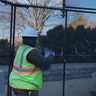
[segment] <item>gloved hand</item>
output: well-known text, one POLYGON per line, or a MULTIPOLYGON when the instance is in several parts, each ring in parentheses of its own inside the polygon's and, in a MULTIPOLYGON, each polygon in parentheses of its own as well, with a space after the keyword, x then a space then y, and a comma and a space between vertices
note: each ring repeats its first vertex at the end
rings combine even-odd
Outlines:
POLYGON ((49 48, 44 48, 45 56, 45 58, 49 56, 50 55, 51 55, 55 56, 55 52, 52 50, 47 49, 49 48))
POLYGON ((51 55, 55 56, 55 53, 52 49, 50 52, 51 55))
POLYGON ((49 56, 50 54, 50 52, 48 48, 44 48, 45 56, 45 58, 49 56))

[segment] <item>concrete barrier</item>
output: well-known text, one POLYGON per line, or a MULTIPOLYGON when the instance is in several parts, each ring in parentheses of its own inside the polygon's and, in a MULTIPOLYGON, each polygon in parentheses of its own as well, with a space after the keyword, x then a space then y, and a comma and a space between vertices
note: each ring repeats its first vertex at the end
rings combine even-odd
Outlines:
MULTIPOLYGON (((90 78, 92 73, 96 71, 96 63, 68 63, 66 64, 65 77, 67 79, 73 79, 86 78, 90 78)), ((43 79, 46 81, 53 81, 56 80, 54 81, 61 80, 63 79, 63 64, 51 64, 51 66, 49 70, 43 72, 43 79)), ((5 77, 6 83, 8 79, 7 80, 8 74, 8 66, 1 66, 0 69, 4 70, 5 77)))
MULTIPOLYGON (((65 73, 65 77, 68 81, 68 79, 73 79, 86 78, 90 78, 92 73, 95 71, 96 71, 96 64, 94 63, 67 63, 65 67, 66 67, 65 70, 66 68, 65 73)), ((62 80, 63 78, 63 70, 64 72, 63 68, 63 64, 52 64, 50 69, 44 72, 43 71, 43 76, 45 81, 58 80, 62 80)))

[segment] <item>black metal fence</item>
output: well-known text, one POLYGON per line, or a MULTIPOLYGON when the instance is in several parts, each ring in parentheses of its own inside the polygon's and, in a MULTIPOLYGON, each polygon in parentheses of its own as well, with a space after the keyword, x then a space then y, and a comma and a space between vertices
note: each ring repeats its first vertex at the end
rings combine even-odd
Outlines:
MULTIPOLYGON (((9 63, 9 69, 8 73, 9 75, 12 68, 12 66, 14 55, 14 44, 15 46, 14 42, 15 36, 15 31, 16 17, 16 9, 17 7, 21 7, 30 8, 28 7, 36 8, 40 8, 54 10, 61 10, 62 11, 62 15, 65 19, 65 28, 67 33, 67 25, 68 21, 67 23, 68 19, 67 21, 68 13, 69 12, 80 12, 85 13, 96 14, 96 9, 90 8, 75 7, 66 6, 65 1, 66 0, 62 0, 62 3, 63 7, 61 8, 53 7, 41 6, 31 5, 19 4, 7 1, 8 0, 0 0, 0 2, 4 3, 6 5, 10 5, 11 7, 11 11, 10 26, 10 48, 9 63)), ((62 92, 63 96, 64 96, 65 81, 65 76, 66 62, 65 57, 67 56, 63 56, 63 64, 64 62, 63 71, 63 94, 62 92)), ((11 90, 9 86, 8 87, 8 92, 7 96, 11 96, 11 90)), ((65 42, 66 44, 66 33, 64 36, 64 43, 66 46, 65 42)))

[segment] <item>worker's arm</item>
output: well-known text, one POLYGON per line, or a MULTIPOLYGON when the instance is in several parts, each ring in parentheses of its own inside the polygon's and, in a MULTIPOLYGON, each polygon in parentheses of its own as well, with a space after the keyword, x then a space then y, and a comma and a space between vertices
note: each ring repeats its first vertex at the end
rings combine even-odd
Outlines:
POLYGON ((49 69, 50 65, 53 61, 54 57, 53 55, 49 55, 46 59, 38 50, 34 49, 32 50, 31 50, 27 56, 27 58, 28 62, 29 62, 41 68, 43 71, 49 69))

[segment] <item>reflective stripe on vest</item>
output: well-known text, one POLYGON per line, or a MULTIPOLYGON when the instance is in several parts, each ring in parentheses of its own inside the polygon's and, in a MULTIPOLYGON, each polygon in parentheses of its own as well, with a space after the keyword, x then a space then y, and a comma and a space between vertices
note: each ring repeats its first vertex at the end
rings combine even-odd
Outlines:
POLYGON ((38 72, 42 71, 39 69, 41 68, 35 67, 31 68, 23 67, 25 68, 20 68, 18 65, 18 68, 16 64, 14 64, 13 69, 13 71, 18 72, 16 73, 27 74, 38 72))
POLYGON ((23 59, 23 54, 25 51, 26 50, 31 47, 28 46, 23 50, 20 61, 20 65, 19 66, 16 64, 14 64, 13 69, 13 71, 18 73, 25 74, 31 74, 37 72, 41 72, 40 68, 35 66, 27 67, 23 67, 22 64, 23 66, 23 61, 22 57, 23 59))

